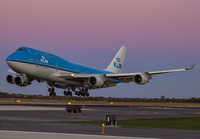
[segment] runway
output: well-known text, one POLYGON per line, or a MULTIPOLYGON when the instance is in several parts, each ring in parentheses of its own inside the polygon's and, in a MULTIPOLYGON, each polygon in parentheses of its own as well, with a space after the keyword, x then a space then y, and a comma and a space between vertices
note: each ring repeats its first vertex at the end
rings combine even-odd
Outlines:
MULTIPOLYGON (((113 136, 96 135, 92 135, 76 134, 72 134, 54 133, 38 132, 32 132, 16 131, 1 131, 0 129, 0 132, 1 138, 6 139, 27 139, 27 136, 30 139, 45 139, 43 138, 53 139, 57 138, 62 139, 70 138, 71 139, 75 139, 79 138, 86 139, 114 139, 112 138, 119 139, 147 139, 147 138, 135 137, 129 137, 113 136), (9 133, 9 137, 8 135, 9 133)), ((148 138, 148 139, 152 139, 150 138, 148 138)))
POLYGON ((199 138, 200 135, 200 131, 187 130, 167 129, 152 128, 132 127, 105 127, 105 133, 103 136, 101 132, 101 125, 82 124, 68 123, 64 121, 99 121, 106 120, 106 114, 115 114, 118 120, 127 119, 155 118, 161 118, 184 117, 195 117, 200 116, 193 113, 199 113, 200 111, 199 107, 166 107, 168 108, 160 107, 144 107, 136 106, 132 107, 126 106, 108 106, 90 105, 86 105, 85 108, 82 108, 82 113, 78 114, 64 114, 65 106, 63 105, 26 105, 0 105, 0 137, 4 136, 6 138, 10 138, 14 136, 18 137, 19 133, 27 136, 30 134, 37 134, 38 138, 45 136, 47 139, 51 132, 53 137, 54 135, 61 136, 65 135, 71 138, 80 138, 80 135, 84 134, 82 138, 100 138, 105 138, 105 136, 113 137, 118 138, 138 137, 145 138, 184 138, 199 138))

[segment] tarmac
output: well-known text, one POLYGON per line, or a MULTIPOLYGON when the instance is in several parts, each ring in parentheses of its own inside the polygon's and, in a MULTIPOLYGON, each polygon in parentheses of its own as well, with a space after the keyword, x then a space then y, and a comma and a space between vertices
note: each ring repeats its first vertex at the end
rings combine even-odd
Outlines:
POLYGON ((122 138, 126 139, 131 138, 158 138, 171 139, 180 138, 184 139, 189 138, 200 138, 200 131, 194 130, 187 130, 156 128, 132 127, 124 127, 120 126, 112 127, 105 127, 105 132, 106 133, 102 134, 102 129, 101 125, 84 124, 70 123, 65 123, 71 121, 101 121, 106 120, 106 115, 116 115, 118 120, 132 119, 153 118, 164 118, 187 117, 195 117, 200 116, 195 114, 200 112, 200 107, 156 107, 124 106, 120 106, 112 105, 108 106, 104 105, 87 105, 82 109, 82 113, 78 114, 65 114, 65 105, 24 105, 20 104, 18 105, 14 104, 12 105, 0 105, 0 137, 7 139, 17 139, 30 138, 32 137, 40 139, 41 138, 59 138, 61 139, 66 137, 75 139, 81 137, 82 139, 87 138, 95 138, 99 139, 104 138, 122 138))

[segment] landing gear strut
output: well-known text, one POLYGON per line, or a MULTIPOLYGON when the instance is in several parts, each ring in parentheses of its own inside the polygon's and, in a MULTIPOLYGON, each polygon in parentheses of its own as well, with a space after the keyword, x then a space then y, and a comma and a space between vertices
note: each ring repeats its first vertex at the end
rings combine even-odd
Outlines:
POLYGON ((54 91, 56 90, 53 88, 54 87, 48 89, 49 93, 50 96, 54 96, 55 98, 56 94, 54 91))

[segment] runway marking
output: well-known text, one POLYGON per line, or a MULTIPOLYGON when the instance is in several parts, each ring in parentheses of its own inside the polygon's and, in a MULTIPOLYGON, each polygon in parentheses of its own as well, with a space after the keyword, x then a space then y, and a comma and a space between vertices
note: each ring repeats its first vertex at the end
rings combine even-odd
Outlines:
MULTIPOLYGON (((61 108, 57 107, 44 107, 40 106, 42 107, 38 106, 0 106, 0 111, 13 111, 11 110, 17 111, 15 110, 21 111, 19 110, 26 111, 36 111, 43 110, 47 111, 51 110, 55 111, 59 110, 57 111, 62 110, 64 111, 65 109, 65 107, 61 108)), ((85 111, 90 110, 94 110, 92 109, 82 108, 81 110, 85 111)))
POLYGON ((168 108, 160 107, 140 107, 138 108, 149 109, 176 109, 174 108, 170 108, 166 107, 168 108))
POLYGON ((113 136, 101 135, 97 135, 81 134, 77 134, 61 133, 57 133, 41 132, 37 132, 21 131, 14 131, 4 130, 0 130, 0 135, 2 135, 3 133, 7 133, 9 134, 3 135, 3 137, 15 139, 15 138, 19 138, 24 137, 21 139, 25 138, 29 138, 30 139, 34 138, 35 139, 35 138, 40 139, 41 137, 41 139, 45 137, 46 139, 46 137, 51 138, 56 138, 54 137, 61 139, 72 138, 74 139, 82 137, 80 138, 85 139, 92 139, 94 138, 99 139, 106 138, 110 139, 108 138, 123 139, 159 139, 157 138, 138 137, 133 137, 117 136, 113 136), (24 134, 30 134, 26 136, 24 134), (16 137, 16 134, 20 134, 18 135, 16 137), (43 135, 39 137, 38 135, 43 135), (15 135, 11 134, 14 133, 15 133, 15 135), (33 134, 32 136, 30 135, 33 134), (37 135, 34 135, 35 134, 37 135))

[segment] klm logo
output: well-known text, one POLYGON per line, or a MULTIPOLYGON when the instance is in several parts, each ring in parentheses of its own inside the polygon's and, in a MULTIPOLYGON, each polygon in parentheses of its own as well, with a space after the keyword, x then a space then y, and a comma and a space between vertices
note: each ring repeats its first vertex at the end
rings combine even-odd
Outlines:
POLYGON ((122 69, 122 64, 120 64, 121 59, 118 57, 116 58, 116 62, 113 62, 114 66, 115 67, 119 69, 122 69))
POLYGON ((119 57, 119 55, 116 59, 117 62, 120 62, 121 60, 119 57))
POLYGON ((43 55, 40 60, 41 60, 42 63, 48 63, 48 59, 47 61, 43 55))

